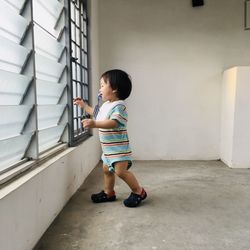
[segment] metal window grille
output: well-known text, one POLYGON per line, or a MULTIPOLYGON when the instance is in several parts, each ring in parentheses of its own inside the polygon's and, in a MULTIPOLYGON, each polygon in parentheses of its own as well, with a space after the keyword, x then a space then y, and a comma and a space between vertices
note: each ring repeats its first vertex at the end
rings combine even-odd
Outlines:
MULTIPOLYGON (((71 74, 72 90, 71 88, 72 99, 77 97, 81 98, 87 102, 89 102, 89 85, 88 62, 88 26, 87 5, 87 1, 71 0, 69 3, 69 10, 70 16, 69 20, 70 40, 69 44, 71 53, 71 63, 70 61, 71 71, 70 69, 71 74)), ((86 116, 83 110, 77 106, 73 106, 71 129, 71 143, 73 144, 89 136, 90 132, 84 129, 81 122, 82 118, 86 116)))

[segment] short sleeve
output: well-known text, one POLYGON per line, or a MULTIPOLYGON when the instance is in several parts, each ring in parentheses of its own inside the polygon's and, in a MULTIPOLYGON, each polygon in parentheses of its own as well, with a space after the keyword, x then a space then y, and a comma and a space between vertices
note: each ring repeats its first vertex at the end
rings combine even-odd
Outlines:
POLYGON ((114 107, 111 112, 110 117, 111 120, 115 120, 120 124, 118 125, 125 126, 126 126, 127 122, 128 116, 126 108, 126 106, 122 105, 118 105, 114 107))

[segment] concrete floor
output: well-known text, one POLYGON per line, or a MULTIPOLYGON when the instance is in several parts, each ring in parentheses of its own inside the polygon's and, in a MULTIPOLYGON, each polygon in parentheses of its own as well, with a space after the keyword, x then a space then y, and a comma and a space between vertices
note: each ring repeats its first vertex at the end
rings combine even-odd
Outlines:
POLYGON ((34 250, 116 250, 149 250, 153 249, 180 250, 228 249, 233 250, 250 249, 250 169, 230 169, 219 161, 135 161, 132 170, 148 192, 148 197, 139 208, 124 208, 123 201, 130 192, 128 188, 121 180, 117 180, 116 189, 118 200, 112 203, 94 204, 89 199, 91 193, 102 189, 102 178, 101 167, 95 168, 88 178, 59 215, 36 246, 34 250))

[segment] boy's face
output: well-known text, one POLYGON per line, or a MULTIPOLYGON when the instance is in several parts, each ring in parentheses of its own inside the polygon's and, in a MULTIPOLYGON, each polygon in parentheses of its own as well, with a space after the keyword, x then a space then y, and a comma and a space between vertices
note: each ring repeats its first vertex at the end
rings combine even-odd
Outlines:
POLYGON ((100 89, 99 91, 102 95, 102 100, 105 101, 113 101, 118 100, 116 93, 116 90, 113 90, 111 87, 110 83, 107 81, 106 83, 102 77, 100 80, 100 89))

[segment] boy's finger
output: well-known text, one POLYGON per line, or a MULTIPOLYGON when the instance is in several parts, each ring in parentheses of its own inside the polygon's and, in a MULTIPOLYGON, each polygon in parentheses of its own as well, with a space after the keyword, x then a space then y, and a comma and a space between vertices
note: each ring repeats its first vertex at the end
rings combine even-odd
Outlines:
POLYGON ((82 100, 82 99, 78 97, 74 99, 72 100, 74 101, 78 101, 82 100))

